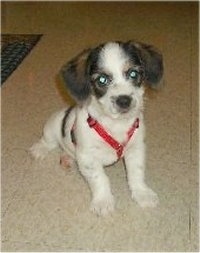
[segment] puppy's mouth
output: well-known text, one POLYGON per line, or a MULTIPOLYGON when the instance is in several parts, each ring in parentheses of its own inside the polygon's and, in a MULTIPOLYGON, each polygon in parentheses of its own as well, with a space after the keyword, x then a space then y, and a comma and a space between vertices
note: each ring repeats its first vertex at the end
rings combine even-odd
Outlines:
POLYGON ((125 114, 129 112, 130 110, 130 108, 126 109, 120 108, 118 108, 118 112, 121 114, 125 114))

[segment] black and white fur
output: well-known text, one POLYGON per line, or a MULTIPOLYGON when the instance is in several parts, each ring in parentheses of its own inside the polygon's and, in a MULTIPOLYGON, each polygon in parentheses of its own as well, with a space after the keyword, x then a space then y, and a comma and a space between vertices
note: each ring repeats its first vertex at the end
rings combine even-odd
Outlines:
POLYGON ((127 132, 137 117, 141 124, 130 140, 125 148, 123 157, 126 165, 128 183, 133 199, 142 207, 155 207, 158 203, 158 198, 155 192, 147 186, 144 180, 145 162, 145 153, 144 134, 145 130, 143 118, 143 97, 145 88, 145 84, 153 88, 157 86, 163 74, 163 64, 161 55, 154 47, 144 44, 130 41, 128 42, 111 42, 103 44, 93 49, 87 49, 69 62, 62 68, 61 73, 68 89, 77 102, 77 106, 69 110, 65 109, 55 114, 49 119, 44 128, 43 135, 39 142, 32 146, 31 151, 34 157, 38 158, 42 158, 50 151, 60 146, 69 158, 76 161, 80 171, 87 181, 91 190, 92 194, 91 210, 100 215, 104 215, 114 210, 114 199, 111 190, 109 180, 104 171, 104 167, 112 164, 117 161, 116 151, 109 146, 87 123, 88 113, 97 120, 118 142, 122 143, 126 138, 127 132), (71 128, 75 125, 74 133, 76 141, 76 145, 73 144, 71 138, 71 128))

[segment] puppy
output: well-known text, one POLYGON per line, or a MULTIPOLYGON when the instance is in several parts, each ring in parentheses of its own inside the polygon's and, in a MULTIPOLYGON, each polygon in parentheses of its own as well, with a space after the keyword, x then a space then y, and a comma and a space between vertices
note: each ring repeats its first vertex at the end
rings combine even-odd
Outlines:
POLYGON ((99 215, 105 215, 114 210, 114 199, 111 190, 109 180, 104 171, 104 167, 112 164, 123 158, 125 163, 127 174, 128 183, 133 199, 142 207, 155 207, 158 203, 158 198, 156 193, 147 186, 144 179, 145 163, 144 125, 143 114, 143 98, 145 85, 156 88, 163 75, 163 66, 162 55, 152 46, 136 42, 130 41, 128 42, 111 42, 99 45, 95 48, 85 50, 65 65, 61 70, 61 74, 68 90, 77 102, 77 106, 68 108, 57 113, 52 116, 45 125, 42 138, 37 143, 32 146, 31 151, 34 157, 38 158, 42 158, 50 151, 58 147, 63 149, 70 163, 75 160, 81 173, 85 178, 89 185, 92 195, 91 210, 95 212, 99 215))

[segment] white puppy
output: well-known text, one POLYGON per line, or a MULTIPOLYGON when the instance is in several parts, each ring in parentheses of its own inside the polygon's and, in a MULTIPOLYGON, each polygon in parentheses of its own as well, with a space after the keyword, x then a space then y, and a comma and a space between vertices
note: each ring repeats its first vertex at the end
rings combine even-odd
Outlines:
POLYGON ((154 87, 159 83, 163 73, 163 69, 162 56, 156 49, 151 46, 130 41, 125 43, 121 42, 111 42, 103 44, 93 49, 88 49, 84 51, 68 63, 62 68, 61 73, 68 89, 77 102, 77 106, 69 108, 55 114, 49 119, 44 128, 43 136, 40 141, 32 146, 31 151, 34 157, 38 158, 42 158, 50 151, 59 146, 64 150, 69 159, 77 162, 80 171, 87 181, 90 187, 92 194, 91 210, 100 215, 104 215, 114 210, 114 199, 110 187, 109 180, 104 171, 104 167, 112 164, 124 157, 127 172, 128 184, 132 194, 132 198, 142 207, 153 207, 157 205, 158 201, 158 197, 146 184, 144 180, 145 162, 144 128, 143 113, 143 106, 144 84, 154 87))

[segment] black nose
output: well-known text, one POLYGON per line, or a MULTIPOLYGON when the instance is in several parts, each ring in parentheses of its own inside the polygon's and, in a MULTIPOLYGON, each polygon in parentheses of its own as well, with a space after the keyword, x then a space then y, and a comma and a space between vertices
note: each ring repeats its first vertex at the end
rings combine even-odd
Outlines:
POLYGON ((116 100, 116 104, 121 108, 124 109, 130 108, 129 107, 131 103, 132 98, 130 96, 124 95, 119 96, 116 100))

